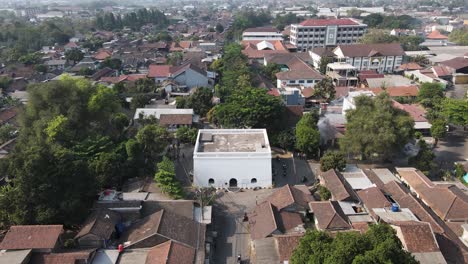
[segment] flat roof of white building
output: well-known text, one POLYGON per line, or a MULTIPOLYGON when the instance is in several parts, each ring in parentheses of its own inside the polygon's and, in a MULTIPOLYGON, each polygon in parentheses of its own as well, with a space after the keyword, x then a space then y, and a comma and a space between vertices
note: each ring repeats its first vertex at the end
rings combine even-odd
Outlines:
POLYGON ((198 153, 271 153, 270 147, 267 134, 266 129, 200 129, 198 134, 197 141, 195 148, 195 154, 198 153))
POLYGON ((146 117, 153 116, 159 120, 161 115, 169 115, 182 114, 186 114, 193 115, 194 113, 193 109, 185 109, 165 108, 137 108, 134 115, 134 119, 139 119, 141 113, 146 119, 146 117))

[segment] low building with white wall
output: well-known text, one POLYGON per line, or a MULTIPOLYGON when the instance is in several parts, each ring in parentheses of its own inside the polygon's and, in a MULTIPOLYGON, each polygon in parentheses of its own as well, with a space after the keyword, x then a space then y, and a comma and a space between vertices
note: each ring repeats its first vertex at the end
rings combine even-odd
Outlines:
POLYGON ((193 185, 201 187, 207 187, 211 186, 217 188, 238 187, 243 188, 268 187, 272 187, 272 159, 271 150, 267 134, 266 129, 201 129, 198 134, 193 157, 194 161, 193 180, 193 185))

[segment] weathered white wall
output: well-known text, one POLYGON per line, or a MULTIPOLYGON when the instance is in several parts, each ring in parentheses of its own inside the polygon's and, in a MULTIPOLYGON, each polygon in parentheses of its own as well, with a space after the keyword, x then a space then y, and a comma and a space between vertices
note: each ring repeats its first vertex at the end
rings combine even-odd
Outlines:
POLYGON ((244 158, 232 157, 194 157, 194 185, 202 187, 210 187, 209 180, 211 177, 215 182, 212 186, 218 188, 229 187, 229 181, 233 178, 237 179, 238 187, 246 188, 263 187, 270 187, 272 183, 271 154, 264 157, 248 157, 244 158), (251 183, 252 178, 257 178, 257 183, 251 183))

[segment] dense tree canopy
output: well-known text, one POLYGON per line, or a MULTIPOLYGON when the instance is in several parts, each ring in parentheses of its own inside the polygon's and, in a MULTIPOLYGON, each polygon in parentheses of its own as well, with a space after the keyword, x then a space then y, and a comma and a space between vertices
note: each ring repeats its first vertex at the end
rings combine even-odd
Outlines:
POLYGON ((397 16, 391 15, 388 16, 376 13, 375 14, 371 14, 363 18, 363 23, 367 24, 371 28, 394 29, 413 29, 418 27, 422 22, 415 18, 408 15, 401 15, 397 16))
POLYGON ((341 264, 356 264, 373 263, 377 264, 398 263, 414 264, 418 263, 410 253, 402 249, 402 245, 394 230, 388 224, 376 224, 370 226, 369 230, 364 234, 356 232, 341 232, 337 233, 336 237, 332 237, 325 232, 308 230, 294 251, 290 260, 291 264, 301 264, 305 263, 316 264, 328 263, 341 264))
POLYGON ((442 111, 443 115, 447 118, 450 123, 457 125, 464 126, 468 126, 468 99, 459 99, 445 98, 442 105, 442 111))
POLYGON ((440 104, 441 101, 444 97, 444 90, 442 86, 438 83, 423 83, 420 88, 418 94, 417 98, 418 100, 423 106, 431 108, 435 106, 440 104))
POLYGON ((346 167, 346 163, 347 163, 345 154, 344 153, 337 151, 329 151, 324 154, 324 155, 320 160, 320 167, 321 171, 327 171, 331 169, 335 169, 341 171, 343 171, 346 167))
MULTIPOLYGON (((29 103, 20 117, 20 134, 16 147, 9 157, 10 165, 8 173, 13 179, 13 186, 1 190, 9 193, 0 195, 1 223, 76 223, 85 213, 96 193, 99 189, 113 182, 112 178, 100 179, 101 174, 108 171, 98 163, 107 162, 103 156, 118 153, 119 141, 113 141, 114 135, 122 133, 108 123, 118 112, 120 107, 116 94, 106 87, 94 86, 87 81, 66 77, 59 81, 34 85, 29 90, 29 103)), ((126 154, 121 152, 122 157, 112 157, 116 162, 106 168, 116 169, 120 166, 125 166, 126 154)), ((125 172, 124 168, 109 177, 120 178, 125 172)))
POLYGON ((454 29, 449 35, 449 40, 459 45, 468 45, 468 29, 465 27, 458 29, 454 29))
POLYGON ((307 113, 302 116, 301 120, 297 123, 296 128, 296 149, 304 153, 308 156, 317 156, 320 142, 320 134, 318 130, 317 124, 318 120, 318 114, 314 112, 310 113, 307 113))
POLYGON ((231 41, 241 39, 242 32, 247 28, 263 26, 271 22, 271 17, 268 12, 264 11, 265 10, 259 11, 251 9, 246 9, 236 14, 234 21, 229 30, 225 36, 226 40, 231 41))
POLYGON ((268 94, 266 89, 254 88, 246 88, 234 91, 227 99, 225 103, 215 106, 211 112, 211 121, 225 128, 261 128, 274 129, 278 126, 285 108, 281 100, 277 97, 272 96, 268 94))
POLYGON ((96 27, 99 29, 110 30, 121 29, 126 26, 135 30, 139 30, 142 26, 148 24, 152 24, 158 27, 163 27, 168 25, 169 21, 164 14, 164 13, 156 9, 149 9, 143 8, 136 11, 124 14, 123 16, 109 12, 101 13, 96 16, 96 27))
POLYGON ((247 57, 242 53, 242 46, 238 44, 230 44, 225 47, 224 54, 222 59, 216 61, 212 67, 216 71, 221 75, 220 79, 220 83, 216 85, 216 91, 217 95, 223 100, 232 92, 240 88, 246 88, 251 86, 251 73, 249 68, 248 61, 247 57))
POLYGON ((363 96, 354 98, 356 108, 347 111, 346 115, 347 123, 345 136, 340 141, 340 145, 345 151, 361 155, 363 159, 376 155, 381 158, 389 158, 398 151, 412 138, 413 134, 414 121, 407 113, 401 110, 394 108, 391 99, 387 93, 383 93, 374 98, 363 96))

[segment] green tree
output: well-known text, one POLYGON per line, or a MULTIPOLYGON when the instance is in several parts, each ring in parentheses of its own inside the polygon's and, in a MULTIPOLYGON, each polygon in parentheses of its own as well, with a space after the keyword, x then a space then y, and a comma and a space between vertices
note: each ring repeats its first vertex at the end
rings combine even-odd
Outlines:
POLYGON ((6 89, 12 84, 13 80, 9 77, 5 76, 1 76, 0 79, 0 88, 2 89, 6 89))
POLYGON ((218 23, 215 28, 216 32, 218 33, 222 33, 224 31, 224 27, 219 23, 218 23))
POLYGON ((326 74, 327 65, 333 62, 333 58, 325 56, 322 56, 319 63, 319 70, 321 74, 326 74))
POLYGON ((334 99, 336 91, 333 82, 334 81, 330 78, 325 78, 315 84, 314 89, 314 95, 326 100, 328 102, 332 101, 334 99))
POLYGON ((102 69, 103 68, 107 67, 113 69, 119 70, 120 69, 122 65, 122 61, 119 59, 115 58, 111 58, 107 57, 101 64, 102 69))
POLYGON ((340 141, 340 147, 347 152, 361 155, 362 159, 366 159, 372 156, 387 159, 397 152, 413 137, 414 120, 404 111, 394 108, 392 101, 387 93, 380 93, 377 97, 373 98, 365 96, 359 96, 354 99, 356 108, 347 111, 346 115, 347 123, 345 136, 340 141))
POLYGON ((13 179, 12 185, 1 190, 0 198, 1 224, 41 224, 62 223, 69 225, 80 223, 88 211, 99 189, 113 180, 114 177, 122 178, 128 175, 123 168, 127 167, 127 157, 124 151, 120 159, 102 158, 113 152, 113 149, 122 143, 110 140, 109 124, 112 118, 119 110, 118 98, 113 96, 101 87, 93 85, 89 81, 66 76, 57 81, 35 84, 28 88, 29 102, 19 116, 20 133, 15 147, 8 159, 8 173, 13 179), (106 168, 117 168, 112 173, 102 169, 95 169, 96 160, 105 161, 106 168), (101 173, 106 172, 109 177, 101 180, 101 173), (10 197, 4 198, 7 193, 10 197))
POLYGON ((418 263, 411 254, 403 249, 401 243, 392 227, 387 224, 374 224, 369 227, 369 231, 364 234, 353 232, 339 232, 333 237, 322 231, 316 231, 308 230, 305 235, 301 238, 299 245, 294 250, 290 260, 292 264, 309 263, 359 264, 368 263, 401 263, 414 264, 418 263))
POLYGON ((447 118, 450 123, 457 125, 464 126, 464 127, 468 126, 468 99, 458 99, 446 98, 443 100, 442 107, 442 111, 443 115, 447 118))
POLYGON ((441 101, 444 96, 444 90, 442 86, 438 83, 423 83, 420 88, 418 94, 417 98, 418 100, 424 107, 431 108, 435 106, 440 104, 441 101))
POLYGON ((344 154, 344 153, 337 151, 329 151, 324 154, 324 155, 320 160, 320 167, 321 171, 327 171, 331 169, 335 169, 341 171, 343 171, 346 167, 346 158, 344 154))
POLYGON ((47 66, 43 64, 37 64, 39 65, 35 65, 34 70, 35 70, 41 73, 46 73, 48 70, 47 66))
POLYGON ((15 128, 15 127, 9 124, 5 124, 0 127, 0 144, 2 144, 11 139, 12 137, 13 139, 13 134, 16 129, 15 128))
POLYGON ((318 189, 318 193, 320 197, 320 198, 322 201, 326 201, 330 199, 331 199, 331 193, 325 186, 321 185, 319 185, 318 189))
POLYGON ((419 148, 418 154, 416 156, 410 157, 408 161, 409 165, 418 169, 426 175, 429 175, 429 173, 435 166, 434 161, 435 155, 424 140, 419 140, 418 144, 419 148))
POLYGON ((320 141, 320 134, 317 127, 318 117, 315 113, 307 113, 302 116, 301 120, 297 123, 296 128, 296 149, 304 153, 308 156, 316 156, 318 153, 320 141))
POLYGON ((134 110, 138 108, 142 108, 147 104, 148 104, 151 99, 151 96, 146 94, 138 94, 133 96, 130 104, 132 110, 134 110))
POLYGON ((194 112, 202 117, 206 116, 206 115, 213 105, 212 103, 213 93, 211 89, 206 87, 202 87, 197 89, 194 93, 190 95, 187 101, 187 105, 189 108, 193 108, 194 112))
POLYGON ((186 126, 182 126, 177 129, 176 134, 177 139, 184 143, 189 143, 194 145, 195 144, 198 133, 198 130, 195 128, 190 128, 186 126))
POLYGON ((175 177, 175 170, 173 162, 166 157, 164 157, 162 161, 157 164, 157 172, 154 179, 159 187, 161 188, 163 192, 168 194, 175 199, 179 199, 183 198, 183 190, 181 185, 175 177))
POLYGON ((359 41, 360 43, 365 44, 370 44, 389 43, 398 42, 398 38, 395 36, 390 35, 388 32, 384 30, 372 29, 362 37, 359 41))
POLYGON ((432 121, 431 128, 430 127, 431 136, 435 139, 434 146, 436 146, 439 140, 439 139, 444 138, 447 132, 447 122, 443 119, 437 119, 432 121))
POLYGON ((30 53, 25 55, 24 55, 19 58, 19 61, 24 64, 27 65, 32 65, 39 64, 41 61, 41 55, 38 53, 30 53))
POLYGON ((189 108, 188 99, 187 97, 179 96, 180 97, 176 97, 176 108, 180 109, 184 109, 189 108))
POLYGON ((150 124, 145 126, 139 130, 136 136, 137 141, 141 146, 145 160, 145 164, 154 164, 159 158, 168 145, 169 143, 170 136, 166 129, 166 128, 154 124, 150 124))
POLYGON ((72 49, 65 52, 65 58, 68 60, 73 61, 74 64, 80 61, 84 58, 84 55, 80 50, 76 49, 72 49))
POLYGON ((459 45, 468 45, 468 29, 465 27, 458 29, 454 29, 449 35, 449 40, 459 45))
POLYGON ((277 97, 272 96, 268 94, 266 89, 252 88, 246 88, 246 89, 234 91, 233 94, 228 97, 225 103, 219 104, 213 108, 211 119, 212 122, 226 128, 265 128, 275 130, 280 124, 282 116, 285 110, 284 103, 277 97))
POLYGON ((270 63, 268 64, 262 68, 262 71, 263 75, 267 77, 272 83, 276 83, 277 78, 276 77, 276 73, 280 72, 281 70, 281 66, 275 63, 270 63))

